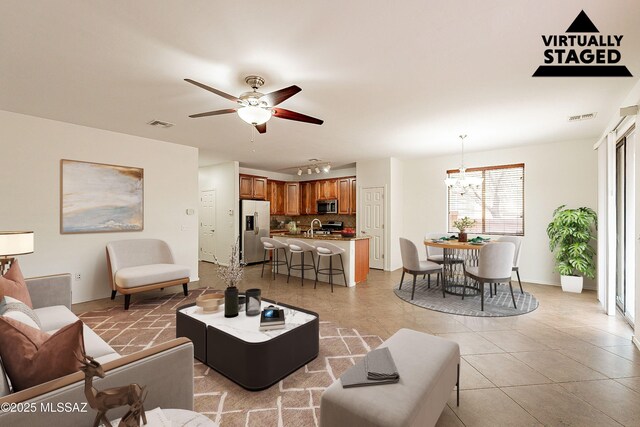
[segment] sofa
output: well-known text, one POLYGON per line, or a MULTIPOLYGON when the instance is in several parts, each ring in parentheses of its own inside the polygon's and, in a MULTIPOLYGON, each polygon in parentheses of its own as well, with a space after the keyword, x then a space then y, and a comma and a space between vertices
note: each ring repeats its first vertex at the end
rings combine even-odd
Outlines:
MULTIPOLYGON (((87 326, 83 325, 83 330, 86 354, 102 364, 106 375, 104 379, 94 378, 93 384, 98 390, 135 383, 147 386, 148 393, 144 406, 149 410, 157 407, 193 410, 193 346, 190 340, 183 338, 175 339, 157 346, 122 357, 87 326)), ((86 399, 84 393, 84 374, 80 371, 12 394, 4 369, 0 366, 0 425, 7 426, 51 427, 77 425, 92 425, 97 412, 87 406, 83 408, 86 399)), ((25 279, 33 306, 44 331, 54 331, 79 319, 71 310, 71 275, 64 274, 35 278, 25 279)), ((123 407, 108 412, 107 416, 111 419, 123 416, 129 407, 123 407)))
POLYGON ((178 285, 183 285, 184 296, 188 296, 188 286, 190 274, 190 270, 188 266, 176 264, 171 250, 167 243, 158 239, 128 239, 109 242, 106 247, 106 254, 110 280, 112 289, 111 297, 112 301, 118 291, 125 296, 124 309, 128 310, 130 302, 131 294, 178 285))

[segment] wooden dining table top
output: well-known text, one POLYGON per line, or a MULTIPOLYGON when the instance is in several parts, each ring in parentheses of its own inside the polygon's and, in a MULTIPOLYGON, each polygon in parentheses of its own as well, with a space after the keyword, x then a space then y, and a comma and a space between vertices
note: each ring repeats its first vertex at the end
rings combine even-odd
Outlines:
POLYGON ((456 240, 441 241, 435 242, 430 239, 424 239, 424 245, 446 249, 459 249, 478 250, 486 244, 472 244, 468 242, 460 242, 456 240))

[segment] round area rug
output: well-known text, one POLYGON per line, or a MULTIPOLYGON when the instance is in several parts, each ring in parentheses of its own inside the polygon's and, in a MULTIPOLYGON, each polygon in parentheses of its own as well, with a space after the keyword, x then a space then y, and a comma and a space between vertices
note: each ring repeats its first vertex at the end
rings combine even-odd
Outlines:
POLYGON ((501 317, 521 315, 535 310, 539 304, 538 300, 528 292, 521 293, 517 283, 513 286, 517 309, 514 308, 509 287, 505 284, 498 284, 497 294, 490 298, 489 286, 485 284, 485 292, 484 311, 481 311, 481 295, 466 295, 463 301, 461 296, 448 294, 443 298, 441 286, 436 286, 432 279, 432 288, 428 288, 427 280, 419 278, 416 283, 414 299, 411 301, 412 280, 403 282, 402 290, 395 288, 394 292, 401 299, 414 305, 428 309, 451 314, 468 316, 485 317, 501 317))

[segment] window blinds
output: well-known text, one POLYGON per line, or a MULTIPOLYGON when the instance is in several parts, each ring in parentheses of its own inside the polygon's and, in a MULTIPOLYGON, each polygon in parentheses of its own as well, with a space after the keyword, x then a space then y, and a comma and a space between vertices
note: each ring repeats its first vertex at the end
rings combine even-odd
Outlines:
MULTIPOLYGON (((454 233, 458 231, 453 225, 453 221, 466 216, 476 220, 474 227, 465 231, 469 233, 509 235, 524 235, 524 164, 514 164, 476 168, 470 168, 466 170, 466 175, 472 177, 480 177, 484 179, 482 185, 476 189, 468 188, 464 194, 458 186, 449 187, 448 192, 448 231, 454 233)), ((460 174, 458 170, 450 170, 446 172, 449 177, 459 178, 460 174)))

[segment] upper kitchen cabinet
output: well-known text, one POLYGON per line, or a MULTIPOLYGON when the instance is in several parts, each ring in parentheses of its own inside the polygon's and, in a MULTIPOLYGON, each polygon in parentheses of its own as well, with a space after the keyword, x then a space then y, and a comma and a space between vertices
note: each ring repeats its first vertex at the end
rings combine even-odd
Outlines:
POLYGON ((338 181, 338 214, 356 214, 356 179, 353 177, 349 178, 340 178, 338 181))
POLYGON ((310 182, 300 182, 300 214, 304 215, 311 214, 317 214, 317 194, 320 183, 317 181, 310 182))
POLYGON ((351 189, 350 196, 350 204, 351 214, 356 214, 356 207, 357 203, 356 194, 356 178, 354 177, 355 178, 350 178, 351 189))
POLYGON ((300 188, 299 183, 295 182, 286 182, 284 185, 284 215, 300 215, 300 188))
POLYGON ((280 181, 269 180, 267 186, 268 199, 270 202, 270 215, 285 215, 284 203, 285 183, 280 181))
POLYGON ((263 177, 248 175, 240 175, 240 199, 244 199, 267 200, 267 178, 263 177))
POLYGON ((327 180, 319 181, 319 193, 317 196, 317 200, 331 200, 338 199, 338 179, 333 179, 331 180, 327 180))

